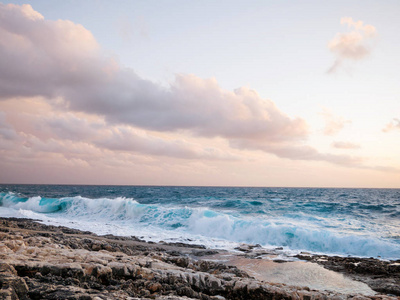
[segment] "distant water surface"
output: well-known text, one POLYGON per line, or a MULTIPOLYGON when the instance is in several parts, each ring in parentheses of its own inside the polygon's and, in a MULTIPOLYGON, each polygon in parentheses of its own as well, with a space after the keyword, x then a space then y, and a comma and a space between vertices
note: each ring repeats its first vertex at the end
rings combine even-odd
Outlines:
POLYGON ((46 223, 93 231, 98 234, 133 235, 155 241, 178 241, 203 244, 209 247, 231 249, 239 243, 259 244, 268 248, 283 247, 286 253, 292 254, 304 251, 319 253, 395 259, 400 259, 400 189, 339 189, 317 188, 255 188, 233 187, 169 187, 147 186, 94 186, 72 185, 0 185, 0 216, 13 217, 22 217, 39 219, 46 223))

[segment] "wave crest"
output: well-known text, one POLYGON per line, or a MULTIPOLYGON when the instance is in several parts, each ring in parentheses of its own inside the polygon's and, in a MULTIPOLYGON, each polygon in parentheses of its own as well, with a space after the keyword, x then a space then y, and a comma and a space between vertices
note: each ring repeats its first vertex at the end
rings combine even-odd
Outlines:
POLYGON ((141 204, 131 198, 103 198, 91 199, 80 196, 60 198, 43 198, 38 196, 27 198, 11 193, 0 193, 0 206, 22 212, 27 216, 31 216, 35 213, 44 215, 55 220, 64 219, 78 229, 90 230, 96 233, 103 232, 105 227, 120 228, 119 234, 132 235, 132 229, 136 227, 136 232, 142 228, 151 228, 153 238, 159 234, 165 237, 169 232, 183 239, 195 239, 209 240, 218 239, 233 242, 241 242, 259 244, 269 247, 283 246, 292 250, 347 255, 389 258, 399 259, 400 255, 400 242, 396 239, 385 239, 354 233, 344 233, 336 229, 317 226, 312 221, 296 220, 289 215, 281 217, 245 215, 238 212, 230 213, 202 207, 192 207, 152 204, 141 204))

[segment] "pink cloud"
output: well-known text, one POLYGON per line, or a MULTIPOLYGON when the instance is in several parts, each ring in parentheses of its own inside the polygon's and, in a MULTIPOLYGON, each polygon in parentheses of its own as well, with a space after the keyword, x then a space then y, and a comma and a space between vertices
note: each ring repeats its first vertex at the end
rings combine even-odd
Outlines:
POLYGON ((323 130, 324 135, 332 136, 338 134, 346 125, 347 124, 351 124, 351 120, 347 120, 342 117, 334 115, 332 112, 325 108, 324 108, 322 112, 320 113, 323 117, 325 122, 325 126, 323 130))
POLYGON ((328 47, 331 52, 335 54, 336 58, 335 62, 333 64, 328 71, 328 73, 333 73, 342 65, 344 61, 349 60, 357 60, 362 59, 369 55, 371 51, 371 41, 376 37, 377 33, 376 28, 371 25, 365 24, 361 21, 355 21, 351 18, 347 17, 341 18, 341 24, 347 24, 349 28, 353 29, 353 31, 345 33, 339 33, 328 43, 328 47))
POLYGON ((188 142, 183 139, 171 139, 167 140, 158 137, 152 136, 145 132, 136 130, 125 126, 124 127, 118 126, 109 129, 102 137, 97 139, 93 142, 95 146, 113 151, 132 152, 136 152, 149 155, 174 157, 181 159, 194 159, 217 160, 236 160, 240 158, 236 156, 213 147, 205 147, 188 142))
POLYGON ((355 143, 350 142, 338 141, 337 141, 332 144, 332 145, 334 148, 343 149, 359 149, 360 147, 360 145, 355 143))
POLYGON ((255 92, 242 88, 232 92, 221 89, 215 79, 201 79, 193 75, 178 75, 170 87, 166 89, 152 82, 142 79, 131 70, 119 67, 115 62, 105 59, 99 55, 99 48, 91 33, 81 26, 68 21, 51 21, 40 18, 30 18, 23 12, 28 8, 33 11, 31 7, 1 4, 0 8, 3 16, 0 25, 0 29, 4 36, 0 48, 1 61, 0 76, 0 98, 31 96, 41 96, 49 98, 61 97, 67 109, 102 115, 111 123, 127 124, 153 130, 162 131, 188 130, 196 134, 206 136, 219 136, 228 138, 242 135, 284 140, 302 138, 307 135, 307 127, 302 119, 292 119, 279 110, 271 101, 260 98, 255 92))
POLYGON ((99 47, 92 34, 80 25, 65 20, 49 21, 41 17, 33 18, 29 17, 34 11, 30 6, 2 5, 0 7, 3 16, 0 23, 0 29, 4 37, 0 46, 0 54, 3 58, 0 63, 0 98, 7 99, 11 97, 40 96, 47 98, 50 103, 56 98, 61 99, 64 106, 60 108, 104 116, 107 122, 113 124, 124 124, 155 131, 184 131, 197 136, 250 140, 255 139, 264 139, 272 142, 304 140, 308 134, 307 122, 299 118, 291 118, 278 109, 272 101, 262 98, 255 92, 246 88, 241 88, 232 92, 221 89, 215 79, 201 79, 193 75, 178 75, 169 88, 164 88, 152 82, 142 79, 131 70, 120 67, 114 61, 103 58, 99 53, 99 47), (23 11, 30 10, 29 16, 23 11))
POLYGON ((0 111, 0 136, 2 139, 9 140, 14 140, 18 138, 18 135, 14 128, 6 121, 6 116, 4 112, 0 111))
MULTIPOLYGON (((240 88, 233 91, 223 90, 215 79, 202 79, 193 75, 178 75, 168 88, 139 77, 133 70, 121 67, 118 63, 101 55, 101 49, 92 34, 81 25, 65 20, 50 21, 45 19, 29 5, 20 6, 9 4, 0 4, 0 57, 0 100, 25 97, 41 97, 63 114, 59 120, 48 120, 47 124, 41 123, 40 131, 45 131, 48 137, 40 137, 40 133, 24 135, 26 150, 30 153, 35 150, 61 153, 71 140, 77 143, 77 147, 86 151, 109 151, 142 153, 186 158, 233 159, 219 150, 189 143, 182 139, 167 140, 148 133, 139 134, 134 130, 185 135, 191 138, 221 138, 234 148, 258 150, 288 159, 325 161, 342 165, 356 166, 357 158, 321 153, 305 144, 309 133, 308 125, 303 119, 290 117, 278 108, 271 100, 265 99, 249 88, 240 88), (76 117, 76 113, 83 113, 87 116, 98 116, 104 123, 99 125, 76 117)), ((365 34, 372 34, 372 28, 348 20, 344 22, 365 34)), ((349 55, 341 39, 331 49, 343 56, 349 55)), ((340 130, 344 123, 339 120, 332 132, 340 130)))
POLYGON ((384 132, 390 132, 396 130, 400 130, 400 119, 394 118, 391 122, 386 125, 384 129, 381 130, 384 132))
POLYGON ((40 106, 40 102, 32 103, 32 99, 28 104, 26 100, 23 106, 14 101, 13 105, 3 106, 4 112, 0 112, 0 140, 8 144, 10 149, 25 147, 30 152, 58 153, 67 157, 78 156, 91 153, 94 157, 100 155, 102 151, 129 152, 143 155, 160 156, 187 159, 220 160, 236 160, 240 157, 227 151, 223 151, 211 146, 206 146, 180 138, 166 138, 158 137, 149 132, 124 125, 111 125, 106 123, 103 118, 70 112, 56 111, 49 105, 45 105, 38 111, 33 111, 32 106, 40 106), (25 124, 20 124, 20 118, 16 118, 16 114, 23 117, 25 124), (6 114, 10 117, 11 123, 6 122, 6 114), (17 132, 13 125, 15 124, 19 128, 17 132))
POLYGON ((341 155, 325 153, 321 153, 312 147, 305 145, 279 144, 273 144, 263 143, 259 141, 250 142, 238 140, 232 143, 233 147, 241 149, 257 150, 261 150, 267 152, 275 154, 279 157, 286 158, 293 160, 318 161, 323 161, 328 162, 339 165, 350 167, 361 167, 364 160, 363 158, 346 155, 341 155))

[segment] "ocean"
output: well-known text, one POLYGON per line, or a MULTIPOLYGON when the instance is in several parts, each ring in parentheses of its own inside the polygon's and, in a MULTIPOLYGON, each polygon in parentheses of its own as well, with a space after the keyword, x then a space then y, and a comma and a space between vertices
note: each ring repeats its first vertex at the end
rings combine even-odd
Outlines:
POLYGON ((198 244, 213 248, 232 250, 241 243, 258 244, 268 249, 282 249, 282 253, 288 257, 300 252, 347 256, 372 257, 383 259, 400 259, 400 189, 355 189, 319 188, 200 187, 128 186, 42 185, 0 185, 0 216, 37 219, 44 223, 69 227, 93 232, 100 235, 107 234, 126 236, 135 236, 148 241, 180 242, 198 244))

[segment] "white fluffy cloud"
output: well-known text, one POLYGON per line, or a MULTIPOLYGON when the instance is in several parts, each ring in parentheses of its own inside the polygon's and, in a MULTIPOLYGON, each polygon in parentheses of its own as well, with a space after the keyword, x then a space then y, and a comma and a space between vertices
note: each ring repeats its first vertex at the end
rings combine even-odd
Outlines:
POLYGON ((376 37, 377 33, 376 28, 371 25, 365 24, 361 21, 355 21, 349 17, 341 18, 340 24, 344 24, 353 29, 352 31, 344 33, 339 33, 328 43, 328 47, 331 52, 335 54, 336 58, 335 61, 328 71, 328 73, 333 73, 347 60, 357 60, 362 59, 369 55, 371 51, 371 41, 376 37))

